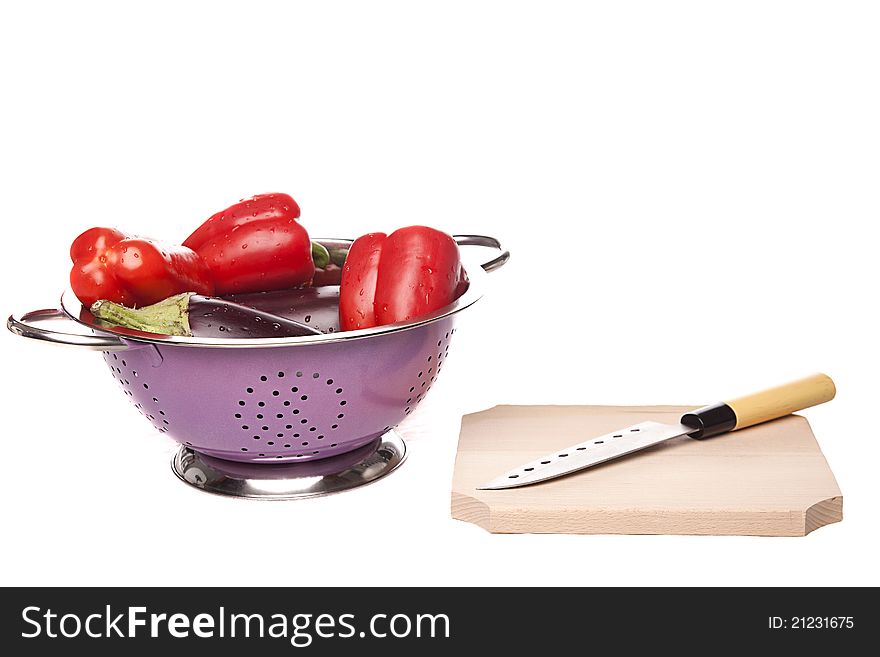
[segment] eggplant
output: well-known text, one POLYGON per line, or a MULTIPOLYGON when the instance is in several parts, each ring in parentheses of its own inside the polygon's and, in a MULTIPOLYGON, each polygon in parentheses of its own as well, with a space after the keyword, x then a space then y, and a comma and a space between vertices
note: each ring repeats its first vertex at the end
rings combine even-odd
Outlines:
POLYGON ((319 330, 296 321, 224 299, 205 296, 190 292, 175 295, 151 305, 133 309, 105 300, 96 301, 90 309, 94 316, 106 322, 123 327, 145 332, 175 336, 218 338, 246 338, 295 337, 321 334, 319 330))
POLYGON ((338 312, 340 287, 337 285, 301 288, 266 292, 248 293, 225 296, 224 299, 263 312, 268 313, 310 326, 323 333, 332 333, 340 330, 338 312))

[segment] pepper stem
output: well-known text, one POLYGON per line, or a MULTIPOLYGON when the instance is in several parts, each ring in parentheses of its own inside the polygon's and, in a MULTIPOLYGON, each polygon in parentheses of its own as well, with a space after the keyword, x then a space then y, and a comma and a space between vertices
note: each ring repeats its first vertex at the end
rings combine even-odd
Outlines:
POLYGON ((320 243, 313 241, 311 250, 314 266, 319 269, 324 269, 330 263, 330 255, 327 249, 320 243))
POLYGON ((346 259, 349 251, 349 249, 336 248, 329 251, 330 261, 334 264, 340 267, 344 265, 346 259))
POLYGON ((140 308, 134 309, 106 300, 99 300, 92 305, 90 310, 94 316, 109 323, 128 328, 151 333, 176 336, 192 336, 188 315, 189 309, 189 299, 195 293, 190 292, 174 295, 154 304, 140 308))

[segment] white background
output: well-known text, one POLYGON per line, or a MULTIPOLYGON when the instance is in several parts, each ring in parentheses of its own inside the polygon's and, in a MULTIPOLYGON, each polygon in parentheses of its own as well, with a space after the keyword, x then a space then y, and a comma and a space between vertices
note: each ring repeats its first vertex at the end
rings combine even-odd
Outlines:
POLYGON ((403 469, 373 486, 326 498, 290 503, 250 503, 204 495, 177 482, 167 466, 175 445, 152 429, 124 402, 99 355, 22 340, 3 330, 1 579, 4 584, 408 584, 795 584, 878 584, 877 241, 880 122, 878 11, 872 3, 761 2, 740 2, 148 3, 6 3, 0 16, 0 187, 3 231, 0 311, 52 306, 67 281, 69 241, 88 226, 109 225, 180 241, 205 217, 242 197, 269 191, 289 191, 303 207, 302 220, 313 236, 350 236, 417 223, 500 237, 514 254, 508 267, 492 276, 490 293, 461 321, 448 366, 429 399, 403 428, 411 453, 403 469), (495 536, 449 517, 449 491, 460 415, 500 403, 703 404, 821 369, 838 382, 837 400, 806 412, 845 496, 845 520, 804 538, 567 536, 495 536))

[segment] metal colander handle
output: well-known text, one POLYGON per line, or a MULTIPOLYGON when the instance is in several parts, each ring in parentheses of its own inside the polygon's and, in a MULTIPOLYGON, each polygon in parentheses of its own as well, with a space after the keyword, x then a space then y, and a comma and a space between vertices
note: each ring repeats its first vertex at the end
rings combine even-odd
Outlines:
POLYGON ((89 335, 57 331, 40 327, 32 323, 36 321, 59 320, 75 324, 64 312, 58 309, 39 309, 17 316, 11 314, 7 320, 7 327, 11 332, 23 337, 46 341, 51 343, 76 346, 91 350, 112 352, 117 351, 124 351, 131 348, 121 339, 111 335, 89 335))
POLYGON ((480 235, 454 235, 453 238, 459 246, 477 246, 495 249, 503 252, 493 259, 486 262, 481 265, 486 272, 491 272, 496 270, 503 266, 510 258, 510 251, 504 250, 499 240, 493 237, 480 235))

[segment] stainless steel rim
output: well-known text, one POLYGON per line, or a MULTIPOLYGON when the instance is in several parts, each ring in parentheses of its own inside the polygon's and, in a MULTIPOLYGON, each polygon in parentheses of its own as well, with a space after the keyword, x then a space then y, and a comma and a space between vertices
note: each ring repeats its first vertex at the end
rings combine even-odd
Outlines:
MULTIPOLYGON (((480 267, 468 272, 470 284, 465 294, 451 304, 433 313, 409 322, 403 322, 366 329, 311 336, 239 340, 224 338, 203 338, 159 335, 111 326, 100 321, 84 308, 71 290, 65 291, 61 299, 61 310, 42 310, 18 316, 12 315, 6 320, 9 330, 24 337, 104 351, 122 351, 138 343, 219 348, 259 348, 334 343, 356 340, 413 329, 460 312, 474 303, 482 296, 482 288, 486 273, 496 270, 506 263, 510 255, 495 238, 477 235, 459 235, 454 238, 461 246, 480 246, 501 251, 500 255, 484 263, 480 267), (29 322, 48 318, 49 313, 55 319, 68 318, 91 329, 96 335, 87 336, 48 330, 34 325, 29 322)), ((325 238, 317 240, 329 248, 339 248, 352 244, 351 240, 325 238)))
MULTIPOLYGON (((207 459, 189 447, 181 447, 171 463, 172 470, 181 481, 202 491, 224 496, 257 500, 293 500, 333 494, 371 483, 389 474, 402 464, 406 456, 405 442, 391 429, 376 440, 374 450, 356 463, 341 466, 340 471, 327 474, 301 474, 310 463, 286 465, 261 465, 257 467, 265 472, 266 476, 236 473, 242 464, 230 463, 228 471, 218 459, 207 459)), ((332 469, 333 461, 345 459, 344 455, 321 460, 321 465, 332 469)))
POLYGON ((76 346, 99 351, 123 351, 131 348, 117 336, 103 332, 91 335, 71 333, 62 331, 55 331, 37 326, 32 322, 53 321, 61 320, 66 322, 70 321, 69 313, 58 309, 39 309, 17 316, 12 314, 7 320, 7 328, 13 333, 20 336, 44 341, 57 344, 76 346))
POLYGON ((146 343, 160 345, 175 345, 212 348, 234 348, 239 349, 273 347, 287 347, 346 342, 410 330, 445 318, 458 313, 472 305, 482 297, 482 280, 486 273, 479 269, 476 274, 470 277, 470 284, 467 291, 453 303, 435 312, 408 322, 402 322, 365 329, 307 336, 276 338, 250 338, 246 340, 222 338, 207 338, 176 336, 165 336, 116 327, 111 328, 88 312, 82 313, 83 307, 71 290, 65 291, 61 298, 62 311, 73 320, 113 339, 135 343, 146 343))

